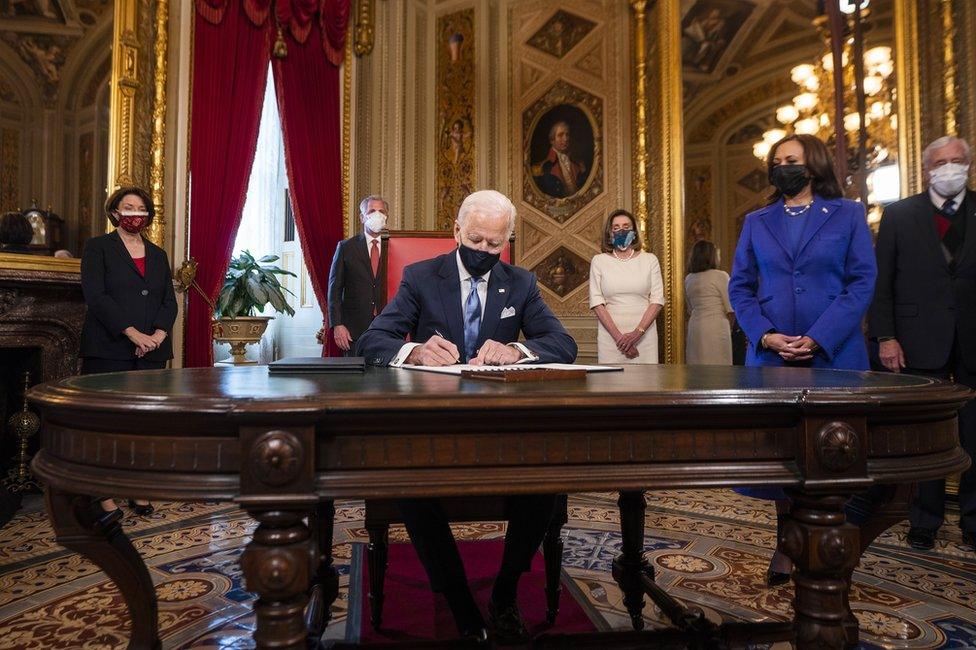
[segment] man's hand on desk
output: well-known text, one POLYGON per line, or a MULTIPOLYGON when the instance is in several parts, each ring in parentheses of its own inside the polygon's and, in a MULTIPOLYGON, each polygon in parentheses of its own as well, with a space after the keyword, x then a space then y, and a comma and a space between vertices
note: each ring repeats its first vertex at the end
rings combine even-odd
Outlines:
POLYGON ((403 362, 407 364, 425 366, 439 366, 452 365, 458 362, 460 355, 456 346, 451 342, 437 335, 434 335, 424 343, 414 348, 403 362))
POLYGON ((523 358, 523 353, 515 347, 500 343, 489 339, 480 347, 476 357, 467 361, 471 365, 503 365, 514 364, 523 358))

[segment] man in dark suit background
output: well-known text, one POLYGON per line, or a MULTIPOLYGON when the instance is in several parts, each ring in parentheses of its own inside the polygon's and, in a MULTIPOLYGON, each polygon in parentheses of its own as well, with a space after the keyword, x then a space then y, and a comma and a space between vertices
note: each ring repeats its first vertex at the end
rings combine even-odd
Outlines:
MULTIPOLYGON (((370 195, 360 202, 360 218, 365 231, 338 243, 330 271, 327 294, 329 321, 335 343, 346 356, 354 354, 354 343, 369 326, 377 312, 380 301, 379 263, 383 252, 380 234, 386 227, 389 210, 388 202, 381 197, 370 195)), ((319 342, 324 344, 325 326, 315 335, 319 342)))
MULTIPOLYGON (((454 252, 405 267, 398 293, 359 340, 358 351, 370 364, 396 367, 405 364, 440 366, 463 362, 488 365, 540 362, 574 362, 578 346, 542 299, 533 273, 498 261, 514 229, 516 210, 508 198, 492 189, 473 193, 462 202, 453 231, 459 247, 454 252), (517 342, 520 331, 525 335, 524 343, 517 342)), ((485 624, 468 586, 464 568, 439 499, 412 499, 399 502, 405 524, 428 575, 433 590, 445 594, 461 636, 482 637, 485 624)), ((516 588, 520 575, 527 569, 547 530, 556 497, 552 495, 522 495, 508 498, 509 524, 503 559, 489 602, 489 622, 498 640, 515 641, 528 637, 516 603, 516 588)))
MULTIPOLYGON (((876 246, 878 273, 874 301, 869 312, 870 335, 879 341, 879 358, 890 371, 948 378, 976 389, 976 193, 966 187, 972 156, 966 141, 948 136, 933 141, 924 151, 923 164, 928 190, 890 205, 884 210, 876 246)), ((945 480, 921 482, 909 515, 911 526, 907 539, 912 548, 933 549, 935 537, 944 520, 945 480)), ((961 476, 959 496, 963 542, 972 549, 976 543, 976 464, 961 476)), ((959 412, 960 444, 976 460, 976 401, 971 401, 959 412)))

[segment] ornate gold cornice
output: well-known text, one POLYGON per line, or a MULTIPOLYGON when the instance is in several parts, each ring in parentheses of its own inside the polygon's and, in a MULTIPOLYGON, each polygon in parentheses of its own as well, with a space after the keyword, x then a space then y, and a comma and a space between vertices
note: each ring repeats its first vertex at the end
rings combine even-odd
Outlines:
POLYGON ((917 193, 921 190, 922 169, 921 150, 920 83, 918 38, 918 8, 915 0, 895 0, 895 50, 899 92, 897 107, 899 150, 902 195, 907 196, 917 193))
POLYGON ((80 274, 80 258, 58 258, 46 256, 5 253, 0 253, 0 268, 7 270, 43 271, 80 274))

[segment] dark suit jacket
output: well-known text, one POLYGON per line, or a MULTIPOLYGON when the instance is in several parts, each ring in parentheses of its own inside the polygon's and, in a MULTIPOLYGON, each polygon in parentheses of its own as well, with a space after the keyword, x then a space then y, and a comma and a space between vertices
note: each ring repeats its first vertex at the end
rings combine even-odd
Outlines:
POLYGON ((364 233, 342 241, 338 244, 330 270, 328 286, 329 327, 343 325, 348 329, 353 340, 358 340, 373 320, 374 311, 380 303, 380 279, 373 276, 364 233))
MULTIPOLYGON (((403 345, 408 334, 412 341, 423 343, 439 330, 463 352, 464 338, 460 280, 455 252, 443 255, 405 267, 398 293, 360 338, 357 351, 371 365, 388 365, 403 345)), ((489 277, 486 303, 477 346, 490 339, 503 343, 517 342, 520 331, 525 335, 524 345, 539 357, 540 362, 573 363, 577 354, 577 345, 542 299, 538 289, 535 274, 499 261, 492 269, 489 277), (515 309, 512 316, 500 318, 504 309, 515 309)))
POLYGON ((873 303, 869 313, 870 337, 896 337, 905 352, 907 367, 923 369, 937 369, 943 367, 949 359, 954 339, 957 339, 966 367, 976 372, 976 192, 969 190, 963 206, 966 210, 965 240, 956 255, 954 269, 946 261, 933 221, 934 208, 927 191, 891 204, 885 210, 880 224, 876 247, 879 274, 873 303))
POLYGON ((177 313, 177 307, 167 255, 161 248, 145 240, 146 264, 145 278, 140 275, 120 236, 114 231, 108 234, 92 238, 86 242, 81 262, 81 279, 87 310, 81 336, 80 356, 123 360, 135 358, 135 345, 121 332, 131 325, 149 336, 159 329, 166 331, 167 336, 159 347, 143 357, 146 361, 163 362, 172 358, 171 332, 177 313))

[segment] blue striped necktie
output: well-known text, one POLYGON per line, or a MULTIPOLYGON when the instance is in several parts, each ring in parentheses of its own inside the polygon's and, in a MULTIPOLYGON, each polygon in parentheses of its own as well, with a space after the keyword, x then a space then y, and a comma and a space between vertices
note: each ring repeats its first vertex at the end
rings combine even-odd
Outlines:
POLYGON ((469 278, 470 284, 470 291, 465 302, 464 315, 464 347, 467 361, 475 357, 477 348, 477 343, 480 331, 481 313, 481 302, 477 289, 478 283, 484 280, 480 277, 473 276, 469 278))

